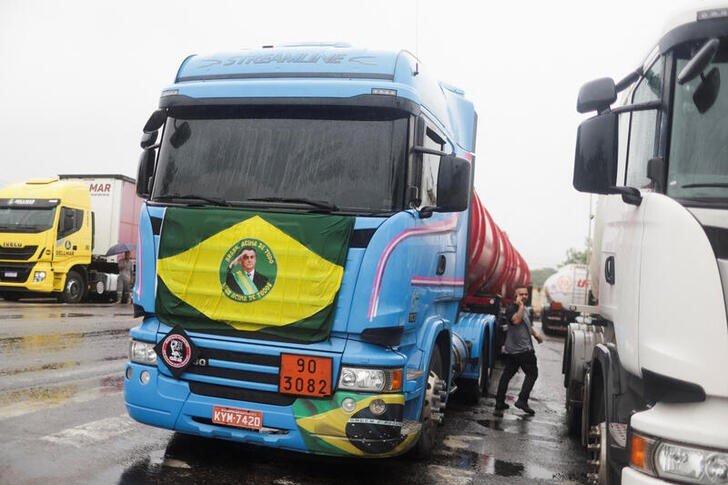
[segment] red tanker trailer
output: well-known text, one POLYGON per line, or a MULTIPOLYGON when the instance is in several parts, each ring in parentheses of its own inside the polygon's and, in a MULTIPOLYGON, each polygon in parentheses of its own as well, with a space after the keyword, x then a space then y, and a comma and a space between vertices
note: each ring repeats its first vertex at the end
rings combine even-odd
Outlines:
POLYGON ((482 297, 510 299, 517 285, 528 285, 530 281, 530 272, 528 266, 523 258, 511 244, 506 233, 499 228, 476 194, 473 195, 471 222, 470 253, 468 272, 468 283, 466 293, 466 303, 483 303, 482 297))

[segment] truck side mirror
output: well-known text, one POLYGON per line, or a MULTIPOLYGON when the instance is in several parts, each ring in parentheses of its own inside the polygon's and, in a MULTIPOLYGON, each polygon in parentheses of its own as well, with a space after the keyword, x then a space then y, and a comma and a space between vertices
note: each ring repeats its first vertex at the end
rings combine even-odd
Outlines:
POLYGON ((143 133, 151 133, 160 129, 166 121, 167 115, 164 110, 159 109, 153 112, 143 128, 143 133))
POLYGON ((573 185, 576 190, 583 192, 603 194, 615 193, 612 188, 616 185, 618 134, 618 115, 613 112, 607 112, 588 119, 581 123, 578 129, 574 167, 573 185))
POLYGON ((144 199, 148 199, 151 194, 152 183, 155 165, 155 158, 156 152, 152 149, 145 149, 140 157, 139 165, 137 175, 136 188, 136 192, 138 196, 144 199))
POLYGON ((593 111, 601 111, 609 107, 617 98, 617 92, 615 82, 610 78, 602 78, 584 84, 579 91, 577 103, 577 111, 580 113, 587 113, 593 111))
POLYGON ((467 209, 472 196, 471 164, 467 160, 451 155, 441 157, 438 171, 437 190, 437 212, 458 212, 467 209))

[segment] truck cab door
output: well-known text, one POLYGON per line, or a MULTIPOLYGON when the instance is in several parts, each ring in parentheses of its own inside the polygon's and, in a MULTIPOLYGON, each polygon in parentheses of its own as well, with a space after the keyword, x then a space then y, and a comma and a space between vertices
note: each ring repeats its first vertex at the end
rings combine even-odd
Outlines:
MULTIPOLYGON (((644 235, 647 204, 637 204, 625 202, 621 195, 609 195, 604 198, 598 212, 604 219, 600 258, 601 268, 599 291, 600 305, 611 314, 607 317, 615 323, 615 334, 622 364, 627 370, 636 374, 640 373, 638 349, 640 290, 644 235)), ((652 191, 652 184, 647 175, 648 160, 662 155, 664 144, 661 127, 662 113, 660 108, 628 111, 619 115, 619 140, 617 184, 637 188, 643 194, 652 191)), ((631 94, 631 105, 640 105, 662 99, 664 79, 664 57, 659 57, 638 81, 631 94)))

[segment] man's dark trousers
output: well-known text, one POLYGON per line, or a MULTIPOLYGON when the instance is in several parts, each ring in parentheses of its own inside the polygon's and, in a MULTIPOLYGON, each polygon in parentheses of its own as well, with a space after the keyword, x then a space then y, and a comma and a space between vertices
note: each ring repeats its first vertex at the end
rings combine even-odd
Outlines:
POLYGON ((524 352, 513 354, 503 354, 505 361, 505 367, 500 379, 496 396, 496 403, 504 403, 507 389, 510 381, 517 371, 519 367, 525 372, 525 378, 519 395, 518 402, 527 403, 532 389, 538 376, 537 361, 534 350, 524 352))

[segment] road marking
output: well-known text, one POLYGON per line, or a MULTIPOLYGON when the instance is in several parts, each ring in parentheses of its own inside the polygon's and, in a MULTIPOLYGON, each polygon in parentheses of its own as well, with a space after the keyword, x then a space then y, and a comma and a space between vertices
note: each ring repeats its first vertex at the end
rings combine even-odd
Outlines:
POLYGON ((446 483, 449 485, 468 485, 472 483, 475 477, 475 471, 453 467, 437 465, 427 465, 429 477, 434 477, 437 483, 446 483))
POLYGON ((73 446, 79 448, 96 444, 129 432, 136 428, 136 423, 126 415, 121 415, 116 417, 106 418, 70 428, 54 434, 41 437, 40 439, 54 443, 73 446))

